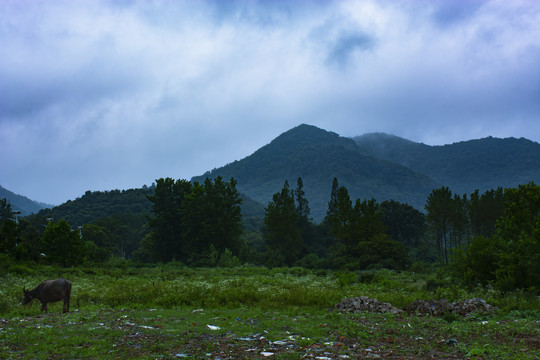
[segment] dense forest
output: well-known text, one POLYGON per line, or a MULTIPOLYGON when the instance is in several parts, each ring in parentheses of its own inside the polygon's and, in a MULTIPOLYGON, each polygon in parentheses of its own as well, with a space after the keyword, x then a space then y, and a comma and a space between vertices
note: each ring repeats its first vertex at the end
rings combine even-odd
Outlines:
POLYGON ((60 209, 18 219, 5 198, 0 201, 0 252, 5 264, 30 262, 74 266, 85 262, 94 263, 107 262, 114 258, 127 258, 134 262, 149 263, 176 261, 191 266, 239 266, 246 263, 271 267, 288 266, 356 271, 383 268, 398 270, 409 269, 421 270, 435 264, 445 266, 466 285, 487 284, 503 290, 518 288, 539 289, 540 253, 540 187, 531 182, 514 188, 500 188, 463 195, 455 194, 447 187, 433 189, 426 200, 424 213, 409 205, 392 200, 359 199, 351 197, 347 188, 333 178, 324 220, 319 223, 314 223, 301 176, 292 187, 286 179, 281 189, 273 194, 260 216, 254 202, 249 204, 254 213, 243 220, 242 207, 244 200, 237 191, 235 178, 226 181, 219 177, 199 183, 180 179, 158 179, 155 185, 142 191, 88 192, 82 197, 86 206, 74 207, 77 202, 65 203, 71 217, 53 217, 60 209))

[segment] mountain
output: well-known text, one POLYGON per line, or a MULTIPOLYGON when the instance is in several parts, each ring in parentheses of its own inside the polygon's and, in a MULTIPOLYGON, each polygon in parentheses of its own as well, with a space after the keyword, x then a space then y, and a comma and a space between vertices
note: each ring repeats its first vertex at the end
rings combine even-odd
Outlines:
POLYGON ((22 216, 28 215, 32 213, 36 213, 42 209, 53 206, 46 204, 34 201, 24 196, 16 194, 0 186, 0 199, 6 198, 11 205, 13 211, 20 211, 22 216))
POLYGON ((459 194, 469 194, 478 188, 480 192, 499 187, 513 187, 533 181, 540 182, 540 144, 523 138, 507 138, 503 139, 490 137, 476 140, 464 141, 452 144, 439 146, 433 146, 417 143, 394 136, 380 133, 372 133, 353 138, 365 154, 384 160, 394 162, 426 175, 443 185, 449 186, 452 191, 459 194))
POLYGON ((272 195, 282 189, 285 180, 288 180, 291 189, 295 189, 298 177, 302 178, 305 192, 314 219, 320 222, 326 213, 333 178, 337 177, 340 185, 347 188, 352 199, 375 198, 380 201, 392 199, 412 205, 422 209, 427 196, 438 184, 427 176, 401 165, 372 156, 362 151, 355 141, 310 125, 303 124, 284 133, 246 158, 191 179, 201 182, 207 177, 213 178, 220 175, 227 179, 234 177, 237 181, 237 189, 257 201, 265 205, 272 199, 272 195))

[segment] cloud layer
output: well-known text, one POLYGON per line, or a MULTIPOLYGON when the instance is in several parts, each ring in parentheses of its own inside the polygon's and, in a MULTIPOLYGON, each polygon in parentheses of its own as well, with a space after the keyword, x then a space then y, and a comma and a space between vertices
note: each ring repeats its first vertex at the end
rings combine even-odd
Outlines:
POLYGON ((540 7, 537 1, 462 1, 458 0, 414 1, 186 1, 7 1, 0 2, 0 160, 2 164, 0 185, 37 200, 56 204, 80 196, 84 191, 138 187, 159 177, 189 178, 248 155, 282 132, 306 122, 348 137, 378 130, 435 145, 491 135, 501 137, 515 136, 540 141, 540 7))

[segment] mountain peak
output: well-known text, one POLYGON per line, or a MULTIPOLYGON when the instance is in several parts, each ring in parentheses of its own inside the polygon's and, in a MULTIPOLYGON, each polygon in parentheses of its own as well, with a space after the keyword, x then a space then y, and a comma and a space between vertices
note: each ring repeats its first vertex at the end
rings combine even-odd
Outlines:
POLYGON ((338 134, 321 129, 313 125, 305 124, 301 124, 283 133, 273 140, 278 141, 284 139, 291 138, 300 139, 304 138, 307 139, 316 140, 332 138, 339 138, 338 134))
POLYGON ((295 150, 302 147, 309 146, 319 146, 336 145, 343 146, 347 148, 357 150, 357 146, 352 139, 345 138, 340 136, 336 133, 324 130, 312 125, 305 124, 301 124, 283 133, 274 139, 268 146, 272 147, 276 146, 289 148, 291 150, 295 150))

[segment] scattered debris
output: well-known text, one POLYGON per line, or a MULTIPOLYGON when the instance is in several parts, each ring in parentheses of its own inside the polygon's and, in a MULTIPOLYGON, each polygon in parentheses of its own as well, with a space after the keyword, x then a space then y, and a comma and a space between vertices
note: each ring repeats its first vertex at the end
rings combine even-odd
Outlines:
POLYGON ((213 331, 217 330, 220 330, 220 327, 219 326, 211 325, 207 325, 207 327, 211 330, 215 330, 213 331))
POLYGON ((417 300, 407 305, 404 310, 410 315, 427 316, 442 316, 446 312, 448 308, 448 304, 447 300, 417 300))

